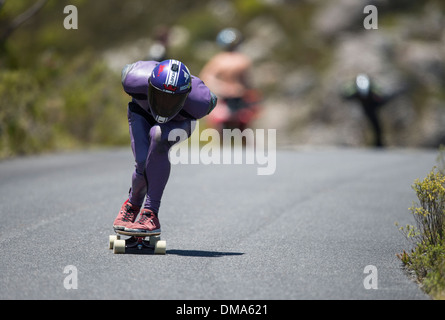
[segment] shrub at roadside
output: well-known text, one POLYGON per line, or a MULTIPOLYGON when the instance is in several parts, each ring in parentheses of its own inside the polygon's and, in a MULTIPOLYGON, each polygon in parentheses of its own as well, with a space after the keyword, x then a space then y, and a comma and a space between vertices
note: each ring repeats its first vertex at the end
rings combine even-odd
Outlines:
MULTIPOLYGON (((413 204, 410 210, 415 220, 415 226, 409 225, 399 228, 406 238, 412 241, 415 247, 408 253, 405 251, 397 255, 404 265, 409 273, 413 274, 422 285, 423 290, 436 299, 445 299, 445 193, 445 177, 443 168, 434 167, 424 180, 421 181, 417 179, 412 186, 417 196, 419 202, 413 204)), ((443 161, 443 151, 438 162, 443 161)))
POLYGON ((89 54, 80 55, 68 63, 57 63, 57 57, 51 57, 49 64, 43 62, 37 63, 33 70, 25 69, 8 69, 0 70, 0 94, 2 98, 0 102, 0 159, 20 155, 34 154, 43 152, 101 145, 122 145, 128 143, 128 127, 126 117, 126 105, 129 99, 123 92, 120 82, 120 76, 109 71, 100 61, 94 60, 89 54))

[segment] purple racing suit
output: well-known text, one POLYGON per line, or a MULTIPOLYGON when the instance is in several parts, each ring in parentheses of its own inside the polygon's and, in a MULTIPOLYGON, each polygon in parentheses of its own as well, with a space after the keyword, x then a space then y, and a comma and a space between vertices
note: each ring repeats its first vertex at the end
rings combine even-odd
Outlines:
POLYGON ((151 114, 147 97, 148 89, 148 81, 152 71, 159 62, 153 61, 139 61, 125 66, 122 72, 122 84, 125 92, 133 98, 128 107, 128 119, 131 145, 135 161, 135 170, 132 176, 132 183, 129 195, 129 201, 136 206, 143 206, 158 215, 162 196, 170 174, 171 166, 168 155, 170 149, 177 141, 168 141, 169 133, 174 129, 182 129, 186 131, 189 138, 193 130, 192 121, 203 117, 212 111, 216 104, 216 97, 199 78, 192 76, 192 89, 181 111, 170 121, 166 123, 157 123, 151 114))

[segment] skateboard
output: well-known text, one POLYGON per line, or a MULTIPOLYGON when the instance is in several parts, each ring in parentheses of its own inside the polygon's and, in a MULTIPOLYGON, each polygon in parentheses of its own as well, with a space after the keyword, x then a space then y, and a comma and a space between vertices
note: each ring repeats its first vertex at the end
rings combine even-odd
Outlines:
POLYGON ((137 250, 150 249, 155 254, 166 255, 166 241, 160 239, 160 234, 154 235, 148 235, 145 233, 141 233, 129 232, 121 230, 114 230, 118 234, 109 236, 109 249, 113 249, 113 253, 117 254, 121 254, 125 253, 127 249, 139 249, 137 250), (121 239, 121 235, 130 236, 130 238, 125 239, 121 239), (145 239, 148 238, 148 240, 145 239))

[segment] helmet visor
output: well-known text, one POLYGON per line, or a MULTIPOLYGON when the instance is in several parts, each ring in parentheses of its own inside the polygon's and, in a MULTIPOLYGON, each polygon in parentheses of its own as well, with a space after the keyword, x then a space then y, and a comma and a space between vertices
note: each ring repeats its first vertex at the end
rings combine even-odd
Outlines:
POLYGON ((151 110, 154 117, 158 116, 171 119, 173 117, 177 115, 179 111, 183 108, 185 102, 188 96, 189 92, 181 93, 178 94, 165 92, 160 90, 156 88, 150 84, 148 91, 148 98, 151 110))

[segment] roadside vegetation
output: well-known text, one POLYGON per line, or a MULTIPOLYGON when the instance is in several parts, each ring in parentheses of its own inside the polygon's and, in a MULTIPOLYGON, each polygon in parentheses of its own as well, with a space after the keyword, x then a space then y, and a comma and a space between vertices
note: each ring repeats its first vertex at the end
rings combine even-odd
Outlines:
POLYGON ((56 59, 39 62, 33 73, 20 69, 5 70, 0 73, 0 95, 2 100, 1 104, 9 107, 0 109, 0 158, 59 150, 63 150, 101 145, 119 145, 128 141, 128 129, 125 121, 126 117, 125 105, 128 99, 123 95, 116 95, 115 92, 120 92, 120 83, 102 63, 89 60, 89 54, 85 54, 60 65, 56 59), (72 76, 78 73, 79 77, 72 76))
POLYGON ((445 300, 445 146, 440 148, 438 159, 438 166, 433 168, 431 172, 422 180, 416 180, 412 187, 416 194, 418 199, 409 210, 413 216, 415 221, 415 225, 408 225, 404 227, 400 227, 400 230, 406 238, 412 242, 413 248, 408 252, 404 251, 397 255, 404 265, 409 273, 418 281, 425 292, 435 299, 445 300))

